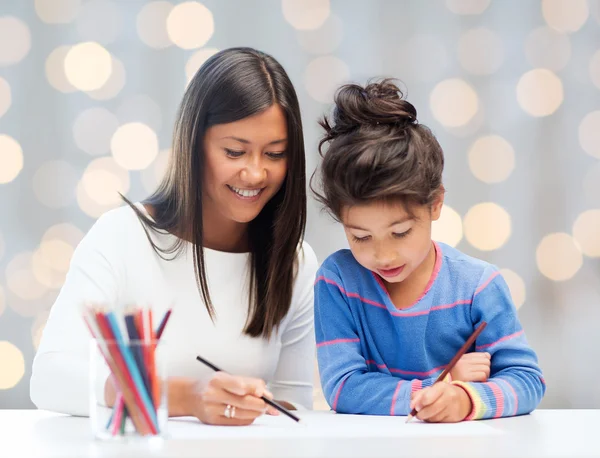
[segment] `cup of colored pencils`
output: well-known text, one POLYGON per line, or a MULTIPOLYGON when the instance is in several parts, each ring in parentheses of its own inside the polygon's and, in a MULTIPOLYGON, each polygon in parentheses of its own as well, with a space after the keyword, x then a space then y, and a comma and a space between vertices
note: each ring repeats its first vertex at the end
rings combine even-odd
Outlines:
POLYGON ((160 437, 165 435, 168 416, 166 364, 165 359, 165 345, 161 338, 171 314, 171 309, 158 319, 153 314, 152 309, 136 307, 117 312, 95 305, 88 305, 83 308, 83 318, 92 336, 90 352, 90 417, 93 433, 97 439, 117 439, 147 437, 160 437), (116 397, 113 402, 105 397, 105 386, 108 382, 113 384, 116 397))

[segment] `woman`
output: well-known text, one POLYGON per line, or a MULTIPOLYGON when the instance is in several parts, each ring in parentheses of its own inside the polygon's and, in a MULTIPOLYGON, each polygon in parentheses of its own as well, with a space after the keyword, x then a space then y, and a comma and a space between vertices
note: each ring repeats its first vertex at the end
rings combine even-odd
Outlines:
MULTIPOLYGON (((86 416, 89 402, 88 343, 90 337, 78 307, 85 302, 97 302, 120 308, 129 304, 151 305, 159 317, 173 304, 173 314, 163 336, 168 355, 169 415, 174 416, 195 416, 206 424, 247 425, 266 411, 275 415, 259 397, 272 396, 289 408, 311 407, 314 346, 312 287, 317 267, 316 256, 303 239, 306 216, 305 163, 301 119, 296 93, 282 66, 270 56, 250 48, 233 48, 214 55, 199 69, 183 97, 174 131, 173 152, 168 171, 157 191, 142 203, 130 204, 106 213, 95 224, 75 251, 66 281, 50 313, 34 363, 31 384, 31 398, 38 408, 86 416), (235 376, 213 372, 194 360, 198 353, 235 376)), ((115 388, 107 373, 96 390, 110 406, 115 402, 115 388)))

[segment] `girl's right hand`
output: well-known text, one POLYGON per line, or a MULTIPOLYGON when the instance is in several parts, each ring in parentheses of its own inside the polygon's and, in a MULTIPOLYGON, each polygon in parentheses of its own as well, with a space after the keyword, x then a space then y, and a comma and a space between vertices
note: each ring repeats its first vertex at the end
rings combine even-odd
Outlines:
POLYGON ((205 424, 218 425, 249 425, 258 417, 267 412, 268 405, 261 399, 263 395, 270 399, 274 396, 266 389, 266 385, 263 380, 255 378, 236 376, 223 372, 216 372, 211 380, 201 387, 198 383, 192 388, 191 404, 190 408, 192 414, 205 424))
POLYGON ((465 382, 486 382, 490 375, 491 359, 491 355, 486 352, 474 352, 470 353, 467 353, 462 356, 450 372, 452 379, 453 380, 465 382))

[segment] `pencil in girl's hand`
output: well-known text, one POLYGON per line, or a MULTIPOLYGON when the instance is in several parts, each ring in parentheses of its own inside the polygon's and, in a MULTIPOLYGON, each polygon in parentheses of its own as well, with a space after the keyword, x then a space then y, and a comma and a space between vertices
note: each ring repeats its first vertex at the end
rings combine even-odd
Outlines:
MULTIPOLYGON (((477 338, 485 328, 487 324, 484 320, 480 325, 467 340, 459 350, 444 370, 438 377, 434 383, 437 383, 443 380, 447 375, 454 367, 459 360, 473 344, 477 338)), ((414 407, 407 418, 406 423, 408 423, 413 417, 417 415, 417 411, 414 407)))
MULTIPOLYGON (((285 408, 276 402, 270 399, 263 395, 261 398, 264 402, 273 407, 290 418, 297 422, 300 422, 300 418, 295 415, 285 408)), ((213 364, 201 357, 197 355, 196 359, 210 368, 216 372, 225 372, 213 364)))

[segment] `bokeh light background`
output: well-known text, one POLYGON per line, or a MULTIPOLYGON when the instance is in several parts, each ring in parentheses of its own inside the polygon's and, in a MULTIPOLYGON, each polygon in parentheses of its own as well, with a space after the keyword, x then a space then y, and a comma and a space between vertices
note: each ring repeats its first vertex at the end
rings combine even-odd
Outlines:
MULTIPOLYGON (((329 110, 334 88, 346 81, 364 82, 370 76, 395 76, 406 84, 410 101, 418 107, 420 121, 432 127, 446 153, 446 205, 434 231, 435 238, 500 266, 509 286, 531 343, 537 351, 549 387, 542 407, 600 408, 600 391, 592 382, 599 374, 600 344, 600 0, 208 0, 201 2, 122 0, 2 0, 0 8, 0 408, 32 408, 28 393, 31 363, 50 308, 64 280, 73 250, 94 221, 104 212, 120 204, 117 190, 138 201, 155 189, 168 161, 174 116, 185 87, 197 69, 210 55, 226 47, 247 45, 269 52, 282 62, 297 88, 304 117, 309 173, 317 166, 318 117, 329 110)), ((322 261, 332 250, 346 246, 343 231, 310 202, 307 238, 322 261)), ((327 408, 317 383, 314 407, 327 408)))

